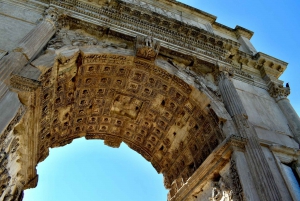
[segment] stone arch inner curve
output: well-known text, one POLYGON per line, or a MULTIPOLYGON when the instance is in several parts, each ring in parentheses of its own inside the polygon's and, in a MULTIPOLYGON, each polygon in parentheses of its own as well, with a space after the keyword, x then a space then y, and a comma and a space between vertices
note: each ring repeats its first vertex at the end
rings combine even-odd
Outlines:
POLYGON ((163 174, 165 187, 170 189, 175 181, 176 185, 183 185, 206 158, 225 138, 219 123, 219 118, 211 107, 211 97, 197 88, 193 82, 187 82, 183 80, 193 80, 190 76, 177 69, 166 61, 158 58, 154 62, 135 56, 133 51, 110 47, 106 50, 98 46, 79 47, 75 46, 68 46, 55 51, 51 51, 33 62, 42 72, 40 79, 40 86, 36 93, 37 97, 38 137, 37 162, 43 161, 48 155, 48 148, 63 146, 72 142, 72 140, 83 136, 87 139, 102 139, 106 145, 113 147, 119 147, 122 142, 126 143, 129 147, 141 154, 158 172, 163 174), (46 65, 47 58, 56 58, 46 65))

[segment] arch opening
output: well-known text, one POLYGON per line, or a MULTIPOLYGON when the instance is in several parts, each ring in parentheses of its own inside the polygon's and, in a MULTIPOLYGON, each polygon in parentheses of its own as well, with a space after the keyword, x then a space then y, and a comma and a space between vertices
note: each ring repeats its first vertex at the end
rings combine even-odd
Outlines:
POLYGON ((41 76, 41 120, 39 136, 39 162, 48 156, 48 147, 57 147, 70 143, 73 139, 84 136, 88 139, 103 139, 105 144, 114 147, 119 147, 121 142, 125 142, 131 148, 141 154, 144 158, 152 163, 157 172, 165 174, 165 188, 171 188, 172 183, 179 178, 181 183, 185 182, 201 164, 209 154, 224 138, 220 129, 216 118, 209 109, 210 101, 206 94, 199 95, 199 91, 192 87, 177 76, 168 72, 168 66, 159 67, 153 63, 136 57, 123 55, 91 52, 91 49, 68 48, 60 51, 54 66, 41 76), (195 167, 190 169, 192 162, 195 167))
POLYGON ((81 138, 75 140, 68 146, 50 149, 50 153, 46 160, 38 164, 37 170, 39 174, 39 179, 38 186, 33 189, 29 189, 24 192, 24 201, 37 200, 51 201, 54 200, 60 201, 71 200, 75 201, 78 200, 104 200, 108 201, 127 200, 137 201, 142 200, 166 200, 167 192, 163 185, 163 180, 162 175, 157 174, 153 167, 138 154, 123 143, 118 150, 103 145, 103 141, 95 140, 87 140, 81 138))

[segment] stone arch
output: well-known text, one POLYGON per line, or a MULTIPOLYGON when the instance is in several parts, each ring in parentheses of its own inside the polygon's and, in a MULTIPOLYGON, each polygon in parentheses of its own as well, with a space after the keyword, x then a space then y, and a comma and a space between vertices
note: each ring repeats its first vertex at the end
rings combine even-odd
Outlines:
POLYGON ((230 134, 222 127, 230 118, 222 103, 214 93, 201 81, 201 77, 188 70, 183 70, 177 65, 160 56, 155 59, 148 59, 132 50, 121 47, 89 45, 85 46, 65 46, 56 50, 51 49, 31 63, 41 72, 36 74, 35 84, 29 92, 22 92, 17 83, 18 78, 26 82, 33 82, 15 74, 11 80, 14 87, 18 92, 20 100, 28 108, 19 125, 15 130, 20 132, 19 137, 28 136, 24 143, 28 142, 30 138, 35 137, 31 145, 24 146, 29 150, 30 165, 25 159, 20 163, 27 168, 23 173, 25 188, 35 187, 37 182, 35 166, 46 158, 50 147, 59 147, 71 143, 73 139, 81 137, 88 139, 102 139, 106 145, 113 147, 119 147, 122 142, 126 143, 130 148, 138 152, 153 165, 157 172, 163 174, 165 187, 170 189, 169 198, 174 197, 176 193, 187 181, 213 151, 230 134))

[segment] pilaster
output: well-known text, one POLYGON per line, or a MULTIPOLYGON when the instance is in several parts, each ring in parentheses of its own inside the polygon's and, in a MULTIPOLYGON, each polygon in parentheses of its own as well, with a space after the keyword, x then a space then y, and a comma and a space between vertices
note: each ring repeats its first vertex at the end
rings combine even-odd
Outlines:
MULTIPOLYGON (((10 90, 10 80, 12 72, 18 72, 40 52, 56 31, 56 25, 55 21, 57 20, 58 16, 56 11, 52 9, 47 9, 45 18, 23 38, 14 50, 0 60, 0 107, 0 116, 3 121, 0 121, 0 150, 5 151, 6 157, 6 162, 0 161, 1 167, 7 170, 4 174, 8 177, 7 181, 8 185, 0 195, 0 200, 14 201, 15 200, 21 200, 23 195, 22 192, 25 183, 24 179, 27 168, 23 169, 16 168, 14 169, 9 169, 9 167, 20 167, 20 164, 25 157, 31 158, 30 156, 26 156, 20 159, 21 151, 19 147, 24 140, 19 140, 25 136, 20 136, 15 133, 17 129, 17 125, 21 119, 26 109, 26 108, 23 104, 22 99, 20 102, 20 95, 10 90)), ((33 146, 27 143, 25 146, 33 146)))
POLYGON ((45 18, 33 29, 23 38, 14 50, 14 51, 9 53, 8 55, 3 57, 0 61, 0 99, 5 93, 8 89, 9 83, 9 79, 12 72, 18 71, 37 55, 46 44, 52 37, 56 30, 56 21, 58 18, 58 13, 55 9, 49 8, 46 12, 45 18))
POLYGON ((228 72, 221 72, 219 78, 219 86, 220 92, 224 102, 226 108, 234 121, 238 131, 238 133, 241 137, 245 138, 249 141, 245 146, 245 157, 252 176, 258 193, 261 200, 273 200, 271 201, 283 200, 279 192, 270 168, 263 153, 262 149, 259 143, 257 135, 254 129, 250 123, 249 123, 247 114, 240 98, 233 84, 230 79, 228 72))
POLYGON ((298 115, 290 103, 290 102, 287 98, 287 97, 290 93, 290 88, 287 84, 287 87, 283 87, 282 83, 280 82, 276 82, 276 79, 275 81, 270 79, 268 84, 270 96, 272 96, 275 100, 288 121, 289 127, 294 135, 295 136, 295 140, 300 144, 300 119, 298 115))

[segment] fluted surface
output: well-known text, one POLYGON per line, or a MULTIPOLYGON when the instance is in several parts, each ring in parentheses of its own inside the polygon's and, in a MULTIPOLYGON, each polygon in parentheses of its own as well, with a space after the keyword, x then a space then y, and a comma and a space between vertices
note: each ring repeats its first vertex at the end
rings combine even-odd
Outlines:
POLYGON ((232 117, 237 127, 238 131, 240 135, 248 140, 248 141, 245 147, 245 155, 248 162, 249 167, 255 182, 257 186, 258 193, 260 194, 261 200, 266 200, 279 201, 283 199, 280 194, 271 170, 260 145, 258 139, 256 132, 253 127, 249 124, 246 112, 241 100, 233 84, 225 74, 220 76, 219 85, 220 92, 224 102, 225 106, 229 113, 232 117))
POLYGON ((296 141, 300 144, 300 119, 298 115, 290 103, 290 101, 286 98, 282 98, 276 102, 278 103, 278 104, 288 121, 290 129, 291 129, 295 137, 296 141))
POLYGON ((19 50, 26 56, 28 60, 32 59, 46 44, 51 38, 55 32, 55 28, 54 24, 47 20, 44 20, 41 22, 31 31, 21 40, 17 48, 19 50))

